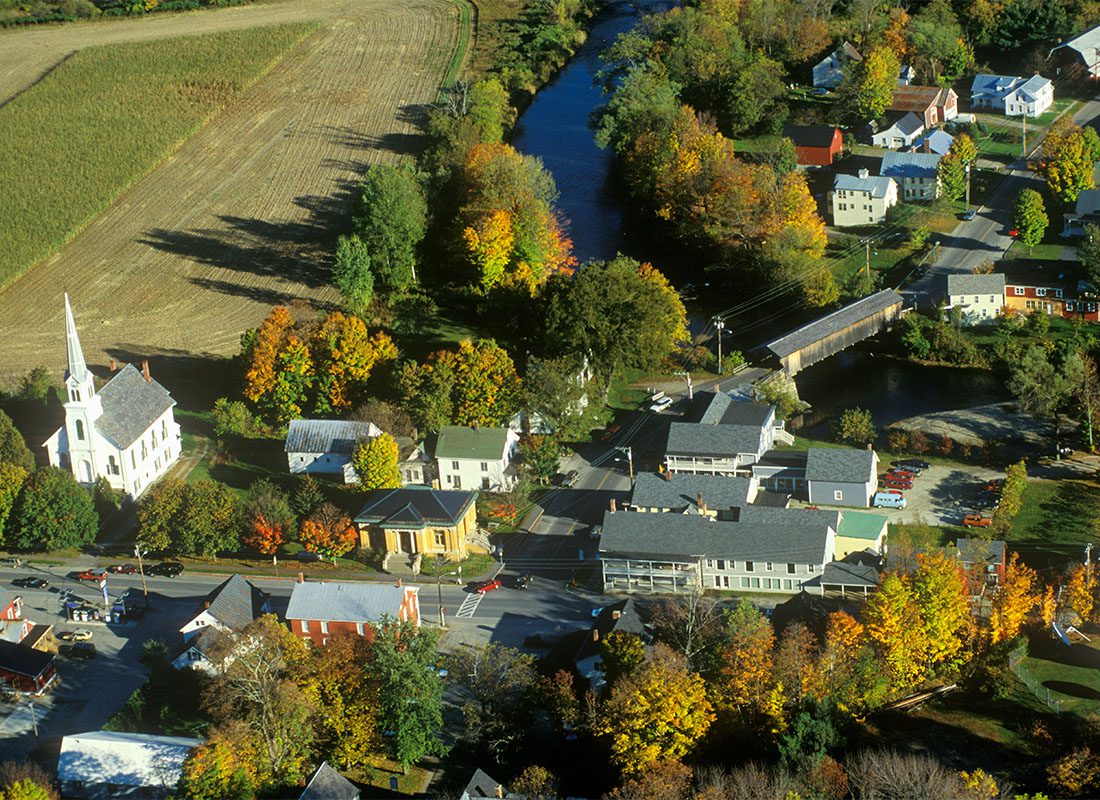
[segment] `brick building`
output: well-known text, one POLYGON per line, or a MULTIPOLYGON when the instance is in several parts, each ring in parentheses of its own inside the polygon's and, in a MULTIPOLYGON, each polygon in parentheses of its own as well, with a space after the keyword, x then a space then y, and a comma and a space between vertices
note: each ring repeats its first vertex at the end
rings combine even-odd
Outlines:
POLYGON ((421 622, 418 596, 419 588, 405 585, 399 580, 394 584, 382 584, 363 582, 299 582, 295 584, 286 613, 286 618, 292 633, 321 647, 333 636, 343 631, 369 638, 373 635, 370 626, 380 622, 384 616, 400 622, 411 621, 419 628, 421 622))

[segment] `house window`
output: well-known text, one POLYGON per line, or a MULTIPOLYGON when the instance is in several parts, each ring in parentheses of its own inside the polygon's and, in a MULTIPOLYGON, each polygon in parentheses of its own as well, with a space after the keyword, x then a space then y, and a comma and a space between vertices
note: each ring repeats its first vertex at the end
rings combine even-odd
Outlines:
POLYGON ((1056 298, 1062 298, 1063 296, 1063 290, 1059 289, 1055 289, 1054 294, 1056 298))
POLYGON ((773 571, 773 563, 771 562, 766 562, 766 571, 770 572, 773 571))
POLYGON ((1028 309, 1034 309, 1035 307, 1035 301, 1029 300, 1025 302, 1025 307, 1028 309))
POLYGON ((783 588, 787 590, 791 590, 792 588, 792 581, 789 579, 784 579, 783 584, 783 588))
POLYGON ((989 301, 990 303, 994 303, 995 301, 995 296, 991 295, 989 301))
POLYGON ((441 531, 434 531, 434 538, 435 546, 441 548, 445 548, 445 533, 441 531))
POLYGON ((752 588, 760 588, 761 585, 760 578, 755 578, 755 577, 751 579, 751 584, 752 588))
POLYGON ((301 620, 302 630, 303 633, 310 633, 310 625, 308 620, 301 620))
POLYGON ((445 476, 446 480, 446 482, 449 486, 451 484, 453 479, 451 475, 447 475, 445 476))
POLYGON ((721 577, 716 575, 714 577, 713 575, 714 586, 717 588, 721 588, 721 577))
POLYGON ((157 437, 154 429, 151 433, 151 445, 153 449, 157 449, 157 437))
POLYGON ((745 589, 750 587, 750 579, 747 577, 740 577, 741 588, 745 589))
POLYGON ((725 566, 725 560, 717 560, 717 569, 720 571, 724 571, 726 567, 725 566))
POLYGON ((457 461, 452 461, 452 470, 456 470, 455 471, 459 470, 459 462, 457 461))
POLYGON ((364 636, 364 624, 361 622, 356 622, 356 631, 359 636, 364 636))
POLYGON ((327 634, 329 633, 327 621, 321 621, 320 624, 321 634, 327 634))
POLYGON ((141 442, 141 454, 143 461, 147 459, 147 449, 146 444, 143 439, 141 442))
POLYGON ((714 566, 714 561, 711 559, 706 559, 705 562, 707 568, 713 568, 714 566))
POLYGON ((1018 287, 1013 287, 1013 291, 1014 295, 1019 296, 1024 296, 1026 293, 1026 289, 1023 287, 1016 286, 1018 287))
POLYGON ((788 563, 787 566, 787 573, 790 574, 794 574, 795 572, 795 565, 792 563, 788 563))
POLYGON ((1036 288, 1036 296, 1041 297, 1045 297, 1047 294, 1047 288, 1036 288))
POLYGON ((843 500, 843 490, 834 490, 833 495, 834 500, 838 501, 843 500))
POLYGON ((84 426, 82 420, 78 419, 75 422, 75 427, 77 439, 83 441, 85 438, 84 426))
POLYGON ((815 573, 816 569, 814 564, 809 564, 807 568, 809 573, 811 574, 815 573))
POLYGON ((168 440, 167 439, 166 421, 162 419, 161 422, 161 431, 162 439, 168 440))
POLYGON ((108 456, 108 474, 116 475, 120 474, 119 466, 117 460, 113 454, 108 456))
POLYGON ((745 572, 754 572, 754 563, 751 561, 745 561, 745 572))
POLYGON ((482 472, 487 472, 488 470, 488 462, 480 462, 480 468, 482 472))
POLYGON ((481 488, 484 490, 491 490, 491 483, 489 477, 483 477, 481 481, 481 488))
POLYGON ((1074 304, 1071 302, 1066 302, 1065 305, 1065 309, 1068 313, 1073 311, 1074 304))

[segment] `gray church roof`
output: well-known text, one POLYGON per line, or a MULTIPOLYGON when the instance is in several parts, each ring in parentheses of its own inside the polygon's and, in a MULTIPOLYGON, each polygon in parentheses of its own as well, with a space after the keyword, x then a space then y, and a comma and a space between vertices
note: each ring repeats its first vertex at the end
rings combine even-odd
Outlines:
POLYGON ((355 519, 356 523, 408 528, 412 527, 423 528, 430 524, 456 525, 463 517, 476 496, 474 492, 453 490, 438 490, 427 487, 411 487, 373 490, 366 495, 366 503, 355 519))
POLYGON ((396 619, 407 590, 415 587, 359 582, 312 582, 295 583, 285 616, 287 619, 353 622, 377 622, 384 614, 396 619))
POLYGON ((874 452, 868 449, 842 448, 808 448, 806 475, 808 481, 847 483, 866 483, 875 481, 874 452))
POLYGON ((176 404, 167 390, 154 379, 147 382, 141 372, 132 365, 127 364, 98 392, 104 413, 95 421, 95 429, 121 450, 128 448, 159 418, 176 404))
POLYGON ((666 454, 673 455, 716 457, 730 457, 740 454, 756 454, 760 452, 763 433, 761 429, 738 425, 712 425, 697 423, 671 422, 667 439, 666 454))

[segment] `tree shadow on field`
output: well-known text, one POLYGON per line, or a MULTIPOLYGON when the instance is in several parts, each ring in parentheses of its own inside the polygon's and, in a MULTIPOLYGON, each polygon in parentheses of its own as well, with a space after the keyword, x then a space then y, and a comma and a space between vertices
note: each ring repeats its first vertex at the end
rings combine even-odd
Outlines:
POLYGON ((1079 683, 1073 682, 1053 680, 1043 682, 1043 686, 1053 691, 1073 697, 1081 698, 1089 700, 1100 700, 1100 691, 1079 683))
POLYGON ((216 399, 223 396, 234 396, 241 381, 240 371, 234 359, 206 354, 201 355, 169 348, 159 348, 130 343, 106 349, 107 355, 116 359, 120 362, 133 364, 139 368, 143 359, 149 359, 151 376, 170 392, 180 408, 195 411, 209 411, 216 399))
POLYGON ((394 153, 400 155, 418 155, 423 149, 425 142, 424 134, 416 133, 387 133, 379 135, 369 135, 356 128, 348 127, 330 127, 328 131, 334 143, 348 149, 369 150, 377 149, 394 153))
MULTIPOLYGON (((195 286, 231 296, 242 297, 257 301, 267 305, 287 305, 299 298, 297 294, 270 289, 265 289, 237 284, 225 281, 201 278, 189 278, 188 281, 195 286)), ((313 305, 324 308, 326 304, 313 303, 313 305)))

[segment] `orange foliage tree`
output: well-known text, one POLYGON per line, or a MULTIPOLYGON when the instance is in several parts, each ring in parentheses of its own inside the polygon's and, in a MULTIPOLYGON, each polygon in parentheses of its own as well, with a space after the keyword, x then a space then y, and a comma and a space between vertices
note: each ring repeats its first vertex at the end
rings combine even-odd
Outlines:
POLYGON ((366 383, 376 365, 382 362, 394 360, 397 356, 397 349, 391 338, 382 331, 371 335, 362 319, 339 312, 334 312, 325 318, 311 338, 311 349, 317 375, 316 397, 313 408, 319 413, 340 412, 350 410, 354 404, 362 399, 366 383))
POLYGON ((358 539, 357 531, 350 518, 333 504, 326 502, 321 505, 307 518, 303 520, 299 528, 299 539, 306 550, 334 558, 345 554, 355 547, 358 539))
POLYGON ((288 539, 287 533, 281 524, 269 522, 262 514, 257 514, 249 523, 246 533, 242 537, 242 542, 246 545, 253 548, 259 552, 273 557, 277 554, 279 549, 288 539))

